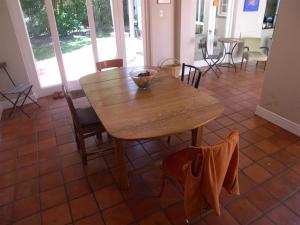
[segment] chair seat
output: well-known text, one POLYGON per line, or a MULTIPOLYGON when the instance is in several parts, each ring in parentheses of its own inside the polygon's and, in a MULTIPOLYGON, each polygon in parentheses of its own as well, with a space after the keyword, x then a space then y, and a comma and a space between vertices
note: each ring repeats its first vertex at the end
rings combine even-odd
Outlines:
POLYGON ((84 128, 91 126, 99 125, 102 126, 102 124, 99 119, 97 115, 93 109, 92 107, 87 107, 85 108, 77 108, 76 110, 76 114, 77 114, 80 125, 84 128))
POLYGON ((208 54, 207 59, 216 59, 216 60, 220 58, 220 53, 219 55, 217 54, 211 54, 213 55, 209 55, 208 54))
POLYGON ((245 58, 249 61, 267 61, 268 57, 267 55, 261 52, 249 52, 247 53, 245 58))
POLYGON ((74 99, 81 98, 86 96, 84 91, 81 89, 76 89, 78 90, 73 90, 69 91, 70 94, 73 100, 74 99))
POLYGON ((9 88, 4 91, 3 94, 16 94, 21 93, 31 88, 32 86, 31 84, 27 84, 23 83, 25 84, 20 84, 9 88))

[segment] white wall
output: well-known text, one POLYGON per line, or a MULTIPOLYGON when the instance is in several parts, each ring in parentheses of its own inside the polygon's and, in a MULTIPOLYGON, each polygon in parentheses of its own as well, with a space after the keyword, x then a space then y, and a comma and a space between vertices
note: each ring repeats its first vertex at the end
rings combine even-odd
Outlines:
POLYGON ((227 34, 225 32, 226 30, 226 17, 216 17, 215 24, 216 36, 219 37, 223 37, 227 34))
POLYGON ((259 105, 260 112, 263 110, 268 113, 266 119, 270 119, 273 113, 273 117, 285 122, 282 125, 288 124, 294 128, 294 130, 298 130, 298 135, 300 135, 300 68, 299 57, 300 47, 299 43, 300 37, 300 29, 292 25, 296 21, 300 21, 299 6, 300 8, 300 1, 281 1, 276 27, 273 37, 272 49, 268 61, 265 80, 262 91, 261 98, 259 105))
MULTIPOLYGON (((18 44, 16 37, 8 11, 6 1, 0 0, 0 61, 4 61, 7 62, 8 67, 7 67, 13 79, 17 83, 21 83, 28 82, 28 77, 26 73, 25 67, 18 44)), ((0 72, 0 89, 3 90, 11 85, 9 81, 3 72, 0 72)))
POLYGON ((196 9, 196 0, 178 0, 176 7, 177 7, 176 12, 176 33, 175 37, 176 41, 176 57, 183 63, 192 64, 194 63, 195 41, 195 31, 196 9))
POLYGON ((171 2, 171 4, 157 4, 157 0, 151 0, 148 2, 149 10, 149 22, 150 24, 148 32, 149 32, 150 44, 151 48, 150 51, 150 64, 154 66, 159 65, 161 61, 167 58, 174 58, 175 54, 175 41, 174 37, 175 29, 175 1, 173 0, 171 2))
POLYGON ((244 7, 244 0, 235 0, 234 11, 232 35, 234 37, 239 37, 241 33, 242 38, 243 37, 260 37, 261 33, 266 6, 266 1, 268 0, 260 0, 259 6, 259 10, 255 12, 245 12, 243 11, 244 7))

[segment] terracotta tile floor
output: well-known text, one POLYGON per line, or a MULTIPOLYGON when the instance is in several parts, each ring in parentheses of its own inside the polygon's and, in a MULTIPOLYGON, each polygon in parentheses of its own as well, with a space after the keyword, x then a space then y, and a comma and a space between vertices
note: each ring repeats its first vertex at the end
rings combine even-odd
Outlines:
MULTIPOLYGON (((163 196, 159 199, 151 196, 158 193, 160 181, 160 169, 158 168, 139 176, 130 177, 130 190, 124 191, 119 189, 115 179, 115 165, 113 152, 105 152, 89 160, 87 167, 82 165, 75 143, 68 109, 65 100, 53 100, 49 97, 38 100, 42 107, 34 114, 32 119, 28 119, 18 113, 11 119, 3 119, 0 124, 0 224, 43 224, 47 225, 62 224, 124 225, 129 224, 156 225, 184 225, 184 217, 182 193, 170 180, 163 196)), ((223 190, 221 194, 222 215, 219 217, 212 213, 193 221, 193 224, 209 225, 228 224, 300 224, 300 138, 254 115, 255 108, 259 100, 261 86, 265 74, 248 66, 248 72, 231 73, 226 70, 219 80, 213 74, 209 74, 202 80, 200 90, 218 98, 225 104, 225 111, 221 117, 205 126, 204 144, 213 144, 221 140, 235 127, 241 132, 239 177, 241 196, 231 196, 223 190)), ((130 168, 140 167, 165 155, 189 145, 191 137, 190 133, 182 133, 173 137, 170 146, 163 140, 142 141, 126 143, 128 164, 130 168)), ((93 137, 86 142, 90 149, 99 147, 93 137)), ((86 104, 84 100, 79 100, 75 104, 86 104)), ((29 109, 33 106, 25 106, 29 109)))

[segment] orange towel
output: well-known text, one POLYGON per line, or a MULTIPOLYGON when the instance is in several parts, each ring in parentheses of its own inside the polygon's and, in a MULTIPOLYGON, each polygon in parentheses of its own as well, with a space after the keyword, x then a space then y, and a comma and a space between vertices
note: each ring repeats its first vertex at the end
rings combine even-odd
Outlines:
POLYGON ((223 143, 213 146, 197 148, 198 152, 193 160, 185 164, 182 168, 185 175, 184 198, 184 206, 186 215, 188 219, 191 219, 202 214, 203 209, 212 208, 219 216, 220 214, 219 198, 222 186, 230 193, 235 194, 239 194, 238 174, 239 152, 239 148, 238 144, 239 140, 239 135, 237 131, 234 131, 223 143))

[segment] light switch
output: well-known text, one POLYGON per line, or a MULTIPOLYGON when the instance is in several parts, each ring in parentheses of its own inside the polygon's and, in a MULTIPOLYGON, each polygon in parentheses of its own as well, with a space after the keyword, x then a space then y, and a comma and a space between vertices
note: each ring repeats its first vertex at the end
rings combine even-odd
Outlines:
POLYGON ((159 12, 160 13, 160 17, 163 17, 164 16, 164 12, 161 8, 159 12))

